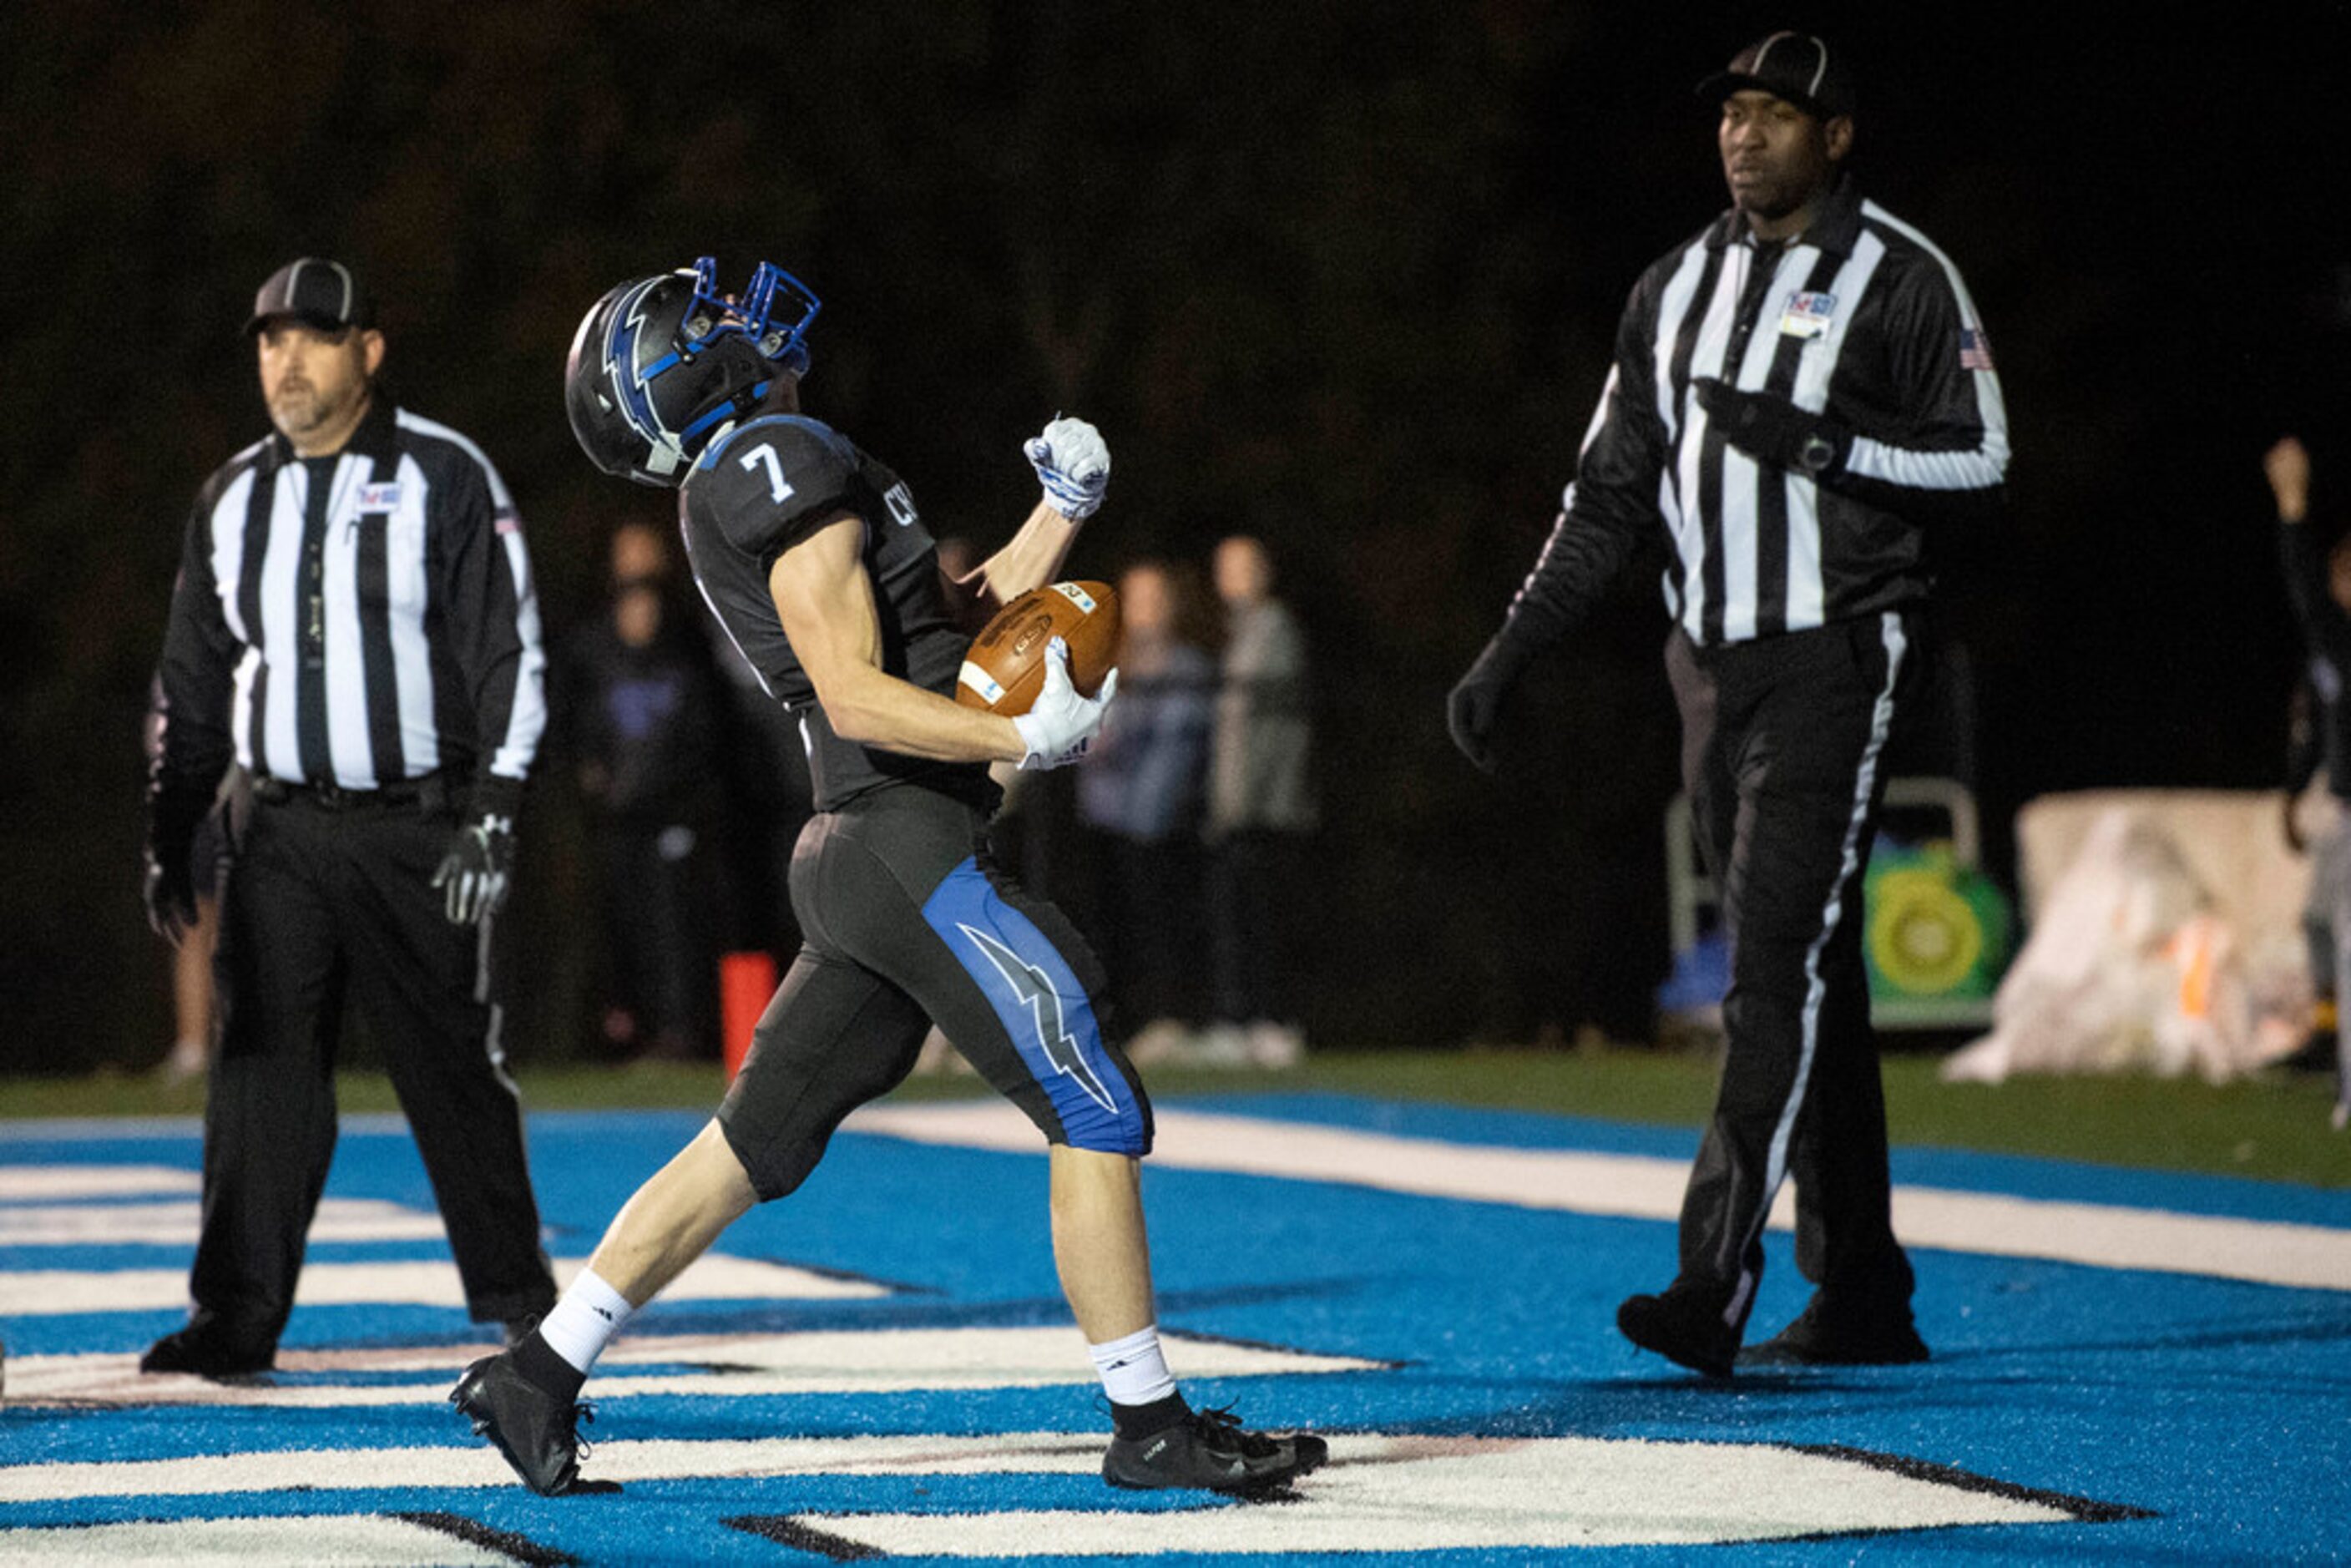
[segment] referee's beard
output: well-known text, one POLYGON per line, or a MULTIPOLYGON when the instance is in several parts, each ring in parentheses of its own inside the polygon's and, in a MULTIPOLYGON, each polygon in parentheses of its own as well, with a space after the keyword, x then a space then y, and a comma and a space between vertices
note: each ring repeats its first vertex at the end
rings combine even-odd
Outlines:
POLYGON ((340 450, 352 430, 363 420, 373 400, 373 382, 361 378, 338 395, 323 392, 308 381, 290 378, 278 386, 269 402, 269 412, 276 429, 304 455, 321 455, 340 450))

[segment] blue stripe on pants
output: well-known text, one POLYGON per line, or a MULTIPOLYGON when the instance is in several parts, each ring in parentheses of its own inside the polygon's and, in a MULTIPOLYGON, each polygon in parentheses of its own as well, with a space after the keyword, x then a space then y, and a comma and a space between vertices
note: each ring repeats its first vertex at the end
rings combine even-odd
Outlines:
POLYGON ((924 904, 924 915, 981 988, 1024 1061, 1045 1089, 1071 1147, 1138 1155, 1147 1147, 1141 1109, 1104 1051, 1092 1001, 1064 958, 1032 922, 1005 900, 972 858, 967 858, 946 876, 924 904))

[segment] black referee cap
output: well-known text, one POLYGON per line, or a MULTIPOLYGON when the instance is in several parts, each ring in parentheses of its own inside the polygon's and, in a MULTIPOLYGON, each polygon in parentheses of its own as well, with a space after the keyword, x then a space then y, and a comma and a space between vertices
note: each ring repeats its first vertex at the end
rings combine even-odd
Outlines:
POLYGON ((1790 102, 1823 120, 1855 113, 1855 96, 1849 68, 1843 56, 1819 37, 1782 30, 1747 46, 1724 70, 1698 84, 1697 94, 1714 103, 1737 91, 1750 89, 1765 91, 1790 102))
POLYGON ((291 316, 321 331, 339 331, 350 327, 371 328, 374 325, 373 302, 350 269, 339 262, 315 257, 299 257, 271 275, 256 294, 253 313, 245 329, 246 335, 257 334, 271 318, 291 316))

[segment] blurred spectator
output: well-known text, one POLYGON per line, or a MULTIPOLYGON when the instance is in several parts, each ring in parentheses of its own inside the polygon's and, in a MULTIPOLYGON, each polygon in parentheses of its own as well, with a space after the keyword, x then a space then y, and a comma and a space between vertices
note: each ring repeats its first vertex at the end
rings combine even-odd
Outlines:
POLYGON ((2345 852, 2342 816, 2351 806, 2351 720, 2343 684, 2351 674, 2351 536, 2337 538, 2330 550, 2320 544, 2309 521, 2311 466, 2307 450, 2291 434, 2278 441, 2264 456, 2264 469, 2275 499, 2281 554, 2287 594, 2306 644, 2317 755, 2337 804, 2336 821, 2314 845, 2313 902, 2331 930, 2332 962, 2324 976, 2313 976, 2318 994, 2336 998, 2335 1062, 2338 1091, 2334 1120, 2339 1129, 2351 1121, 2351 1022, 2343 1019, 2344 977, 2351 968, 2351 855, 2345 852))
POLYGON ((604 934, 603 1032, 617 1052, 681 1061, 716 1055, 714 925, 703 870, 720 799, 721 760, 717 740, 724 696, 707 645, 675 594, 665 534, 642 523, 618 529, 611 542, 610 611, 569 644, 555 689, 556 748, 580 790, 589 816, 588 843, 604 934))
POLYGON ((1080 819, 1097 836, 1101 851, 1094 939, 1103 950, 1123 1017, 1135 1021, 1126 1049, 1138 1064, 1184 1055, 1205 1012, 1201 997, 1201 810, 1217 677, 1205 590, 1189 575, 1160 560, 1144 560, 1127 569, 1118 584, 1122 622, 1117 654, 1119 692, 1077 784, 1080 819))
POLYGON ((1227 636, 1214 724, 1207 802, 1208 894, 1216 1026, 1210 1033, 1211 1059, 1245 1060, 1270 1068, 1294 1063, 1305 1047, 1288 936, 1298 918, 1291 904, 1307 880, 1309 841, 1319 817, 1310 773, 1311 730, 1308 659, 1303 636, 1286 605, 1271 596, 1275 568, 1262 542, 1247 535, 1220 541, 1214 558, 1215 588, 1228 613, 1227 636))

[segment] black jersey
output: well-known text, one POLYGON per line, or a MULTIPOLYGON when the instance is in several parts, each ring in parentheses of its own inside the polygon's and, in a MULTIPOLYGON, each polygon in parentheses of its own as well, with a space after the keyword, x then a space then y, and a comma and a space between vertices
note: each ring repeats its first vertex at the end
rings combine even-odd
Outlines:
POLYGON ((934 693, 951 697, 969 637, 951 618, 939 578, 935 541, 920 522, 910 491, 897 476, 824 423, 799 416, 769 415, 748 421, 711 443, 680 488, 680 524, 695 579, 706 603, 768 693, 796 717, 806 746, 816 809, 829 811, 873 789, 912 780, 984 804, 995 798, 984 765, 933 762, 842 739, 832 730, 780 623, 768 586, 769 570, 781 554, 827 523, 852 513, 865 524, 864 563, 872 582, 884 672, 934 693))

